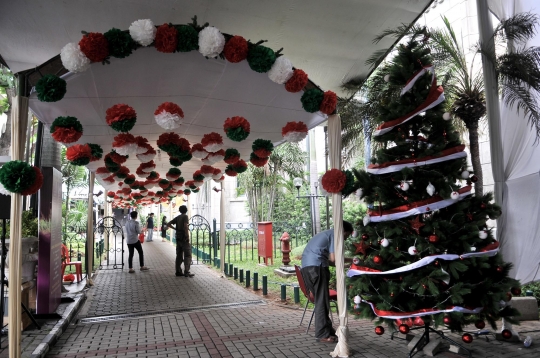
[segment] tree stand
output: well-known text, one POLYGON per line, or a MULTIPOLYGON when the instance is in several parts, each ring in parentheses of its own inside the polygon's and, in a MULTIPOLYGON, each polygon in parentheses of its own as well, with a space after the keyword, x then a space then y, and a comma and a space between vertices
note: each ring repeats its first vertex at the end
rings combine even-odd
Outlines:
MULTIPOLYGON (((457 354, 468 356, 470 358, 472 358, 472 353, 467 348, 444 335, 443 331, 438 331, 430 327, 428 322, 425 322, 423 327, 419 327, 411 328, 410 331, 423 329, 424 331, 421 336, 415 338, 416 342, 410 351, 408 357, 411 358, 430 343, 430 332, 434 333, 439 336, 439 338, 443 339, 460 348, 460 352, 457 354), (462 349, 464 353, 461 353, 462 349)), ((394 338, 394 334, 399 332, 398 331, 394 331, 391 336, 392 341, 394 338)))

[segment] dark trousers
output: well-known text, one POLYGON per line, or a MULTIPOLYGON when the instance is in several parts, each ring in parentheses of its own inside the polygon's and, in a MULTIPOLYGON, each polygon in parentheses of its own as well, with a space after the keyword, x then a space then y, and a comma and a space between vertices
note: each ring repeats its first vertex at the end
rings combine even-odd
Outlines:
POLYGON ((182 271, 181 265, 184 263, 184 273, 188 273, 190 269, 192 258, 191 246, 188 240, 182 239, 177 238, 176 249, 176 259, 175 263, 176 273, 181 273, 182 271))
POLYGON ((302 267, 301 272, 308 290, 313 293, 314 297, 315 327, 315 338, 326 338, 335 335, 335 331, 332 326, 332 322, 329 316, 330 311, 329 288, 330 272, 328 267, 315 266, 302 267))
POLYGON ((142 242, 138 241, 134 244, 127 244, 128 248, 129 255, 128 258, 128 265, 130 269, 133 268, 133 262, 134 250, 136 249, 139 255, 140 267, 144 267, 144 257, 141 243, 142 242))

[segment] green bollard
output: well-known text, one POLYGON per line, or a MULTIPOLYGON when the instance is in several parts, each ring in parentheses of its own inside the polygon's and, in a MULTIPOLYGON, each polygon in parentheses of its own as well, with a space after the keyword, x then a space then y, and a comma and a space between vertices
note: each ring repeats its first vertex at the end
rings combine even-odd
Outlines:
POLYGON ((253 277, 253 290, 256 291, 258 290, 258 272, 254 272, 253 277))
POLYGON ((221 263, 219 258, 216 258, 216 267, 219 269, 221 267, 221 263))
POLYGON ((233 264, 229 264, 229 276, 231 276, 232 278, 233 274, 233 270, 234 266, 233 264))
POLYGON ((262 288, 263 296, 266 296, 267 294, 267 277, 268 276, 264 275, 262 277, 262 288))
POLYGON ((286 286, 287 285, 283 284, 281 286, 281 301, 284 302, 286 301, 286 286))
POLYGON ((224 268, 224 272, 225 276, 228 276, 228 265, 225 261, 224 268))
POLYGON ((244 282, 244 270, 242 269, 240 269, 239 273, 240 277, 239 278, 239 282, 242 283, 244 282))
POLYGON ((219 266, 219 259, 216 257, 214 257, 214 266, 218 268, 219 268, 220 264, 219 266))
POLYGON ((234 267, 234 280, 237 280, 238 278, 238 268, 236 267, 234 267))
POLYGON ((246 287, 250 287, 250 281, 251 279, 250 274, 250 270, 246 270, 246 287))
POLYGON ((300 297, 299 290, 299 286, 294 286, 294 302, 296 303, 300 303, 300 297))

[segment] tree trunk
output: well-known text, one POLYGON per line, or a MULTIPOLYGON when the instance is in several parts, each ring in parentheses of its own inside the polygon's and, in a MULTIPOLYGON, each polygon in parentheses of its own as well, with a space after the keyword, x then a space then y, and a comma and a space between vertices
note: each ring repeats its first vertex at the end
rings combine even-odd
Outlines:
POLYGON ((469 137, 469 144, 471 155, 471 160, 474 174, 477 178, 477 180, 474 184, 475 192, 476 196, 483 196, 483 178, 481 162, 480 157, 479 142, 478 127, 478 122, 474 121, 471 125, 468 125, 469 137))

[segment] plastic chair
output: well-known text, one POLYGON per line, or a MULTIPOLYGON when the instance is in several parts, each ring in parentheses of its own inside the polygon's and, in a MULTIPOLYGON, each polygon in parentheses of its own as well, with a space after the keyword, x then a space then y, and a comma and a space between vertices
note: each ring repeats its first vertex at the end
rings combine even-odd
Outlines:
POLYGON ((78 282, 82 281, 82 262, 80 261, 70 261, 70 258, 69 251, 65 244, 62 244, 61 250, 62 260, 62 279, 64 275, 66 267, 69 266, 75 266, 76 276, 77 281, 75 282, 78 282))
MULTIPOLYGON (((295 265, 295 269, 298 283, 302 292, 307 300, 305 307, 300 324, 301 325, 303 321, 309 302, 315 305, 314 299, 314 293, 310 292, 306 285, 304 280, 299 266, 295 265)), ((337 291, 329 289, 330 304, 334 303, 334 305, 337 310, 337 291)), ((305 333, 308 333, 315 312, 314 308, 307 328, 305 333)), ((330 309, 331 319, 333 323, 333 319, 332 310, 330 309)))

